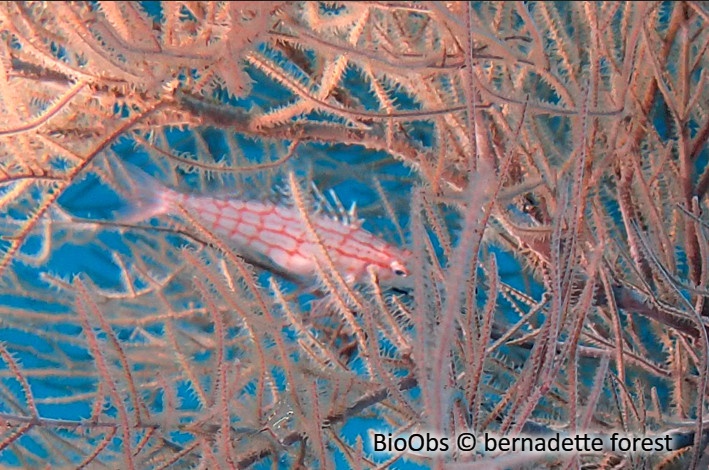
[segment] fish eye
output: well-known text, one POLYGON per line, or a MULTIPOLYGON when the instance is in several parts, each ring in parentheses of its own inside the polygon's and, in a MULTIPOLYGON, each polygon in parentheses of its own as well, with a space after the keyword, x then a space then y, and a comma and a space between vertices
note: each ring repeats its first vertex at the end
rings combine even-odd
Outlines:
POLYGON ((393 273, 397 276, 402 277, 406 277, 408 274, 408 272, 402 264, 396 261, 395 261, 390 264, 393 273))

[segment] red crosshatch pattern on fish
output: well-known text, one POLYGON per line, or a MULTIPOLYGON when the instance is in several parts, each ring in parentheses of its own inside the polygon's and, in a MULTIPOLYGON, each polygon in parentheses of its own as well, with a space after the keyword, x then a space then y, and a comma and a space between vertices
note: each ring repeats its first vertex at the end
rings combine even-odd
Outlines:
MULTIPOLYGON (((227 238, 237 245, 265 257, 287 272, 300 276, 313 276, 317 274, 318 263, 323 264, 323 251, 308 231, 306 223, 298 208, 267 202, 220 198, 182 193, 168 188, 138 169, 128 168, 137 194, 137 204, 130 209, 129 219, 142 220, 155 216, 166 214, 178 215, 180 205, 194 215, 207 229, 227 238)), ((364 281, 368 270, 373 270, 379 279, 385 281, 409 275, 405 263, 407 252, 392 245, 362 228, 359 224, 351 224, 323 214, 317 213, 309 217, 316 232, 334 266, 350 282, 364 281)))

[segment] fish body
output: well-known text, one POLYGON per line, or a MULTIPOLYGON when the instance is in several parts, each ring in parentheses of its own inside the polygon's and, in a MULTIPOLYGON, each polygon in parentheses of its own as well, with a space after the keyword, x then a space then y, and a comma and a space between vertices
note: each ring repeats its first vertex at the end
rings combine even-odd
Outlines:
MULTIPOLYGON (((324 268, 327 264, 322 248, 310 233, 307 225, 298 208, 267 202, 220 198, 182 193, 166 187, 147 175, 139 175, 137 185, 143 203, 139 205, 141 214, 133 219, 143 219, 162 214, 179 215, 181 206, 191 213, 206 228, 232 241, 237 247, 267 258, 277 266, 296 276, 313 277, 317 275, 319 265, 324 268)), ((408 255, 406 251, 391 245, 362 228, 359 224, 350 224, 320 213, 315 213, 308 217, 319 239, 336 269, 350 282, 360 282, 366 280, 368 270, 373 270, 379 280, 384 282, 408 276, 405 260, 408 255)))

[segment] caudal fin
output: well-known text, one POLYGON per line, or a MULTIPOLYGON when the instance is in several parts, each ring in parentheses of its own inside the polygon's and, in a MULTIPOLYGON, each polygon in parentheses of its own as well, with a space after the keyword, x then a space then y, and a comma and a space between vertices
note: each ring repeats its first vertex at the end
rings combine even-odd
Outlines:
POLYGON ((127 199, 127 203, 124 208, 114 212, 115 221, 124 223, 134 223, 147 220, 153 217, 168 213, 170 209, 171 197, 175 192, 168 188, 138 167, 128 162, 120 162, 122 169, 121 173, 125 174, 128 182, 125 195, 127 199))

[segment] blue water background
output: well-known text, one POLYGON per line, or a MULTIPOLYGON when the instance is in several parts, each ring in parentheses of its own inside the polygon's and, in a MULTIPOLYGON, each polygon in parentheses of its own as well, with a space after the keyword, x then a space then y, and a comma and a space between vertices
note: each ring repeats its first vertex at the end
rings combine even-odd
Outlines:
MULTIPOLYGON (((377 175, 388 194, 410 194, 417 182, 415 172, 381 152, 373 152, 357 146, 343 145, 302 144, 292 164, 292 169, 302 175, 312 171, 314 182, 324 190, 333 189, 346 208, 355 202, 364 209, 378 206, 378 195, 371 185, 364 184, 361 179, 347 178, 353 169, 374 161, 389 160, 377 175), (339 168, 331 166, 334 160, 342 165, 341 178, 332 178, 339 168), (322 170, 329 175, 324 185, 317 177, 322 170), (329 158, 317 157, 326 154, 329 158)), ((49 289, 48 284, 39 277, 45 269, 64 279, 80 273, 88 273, 93 283, 104 290, 120 287, 120 272, 109 253, 95 245, 69 242, 61 245, 52 253, 49 264, 40 269, 15 262, 12 266, 22 283, 32 289, 49 289)), ((93 220, 111 220, 116 211, 130 204, 89 168, 84 176, 58 199, 60 206, 73 216, 93 220)), ((13 350, 15 358, 26 369, 46 367, 47 356, 38 357, 36 351, 50 355, 56 348, 78 361, 92 362, 88 351, 68 343, 48 344, 37 337, 15 329, 0 328, 0 340, 11 345, 28 345, 13 350)), ((248 70, 254 82, 252 91, 245 97, 233 97, 224 92, 215 94, 214 98, 237 107, 269 109, 292 98, 285 89, 255 70, 248 70)), ((501 280, 539 299, 542 287, 523 274, 522 269, 512 254, 493 246, 486 246, 497 258, 501 280)), ((84 390, 92 387, 93 379, 65 379, 60 383, 33 378, 30 385, 38 398, 62 395, 72 390, 84 390)), ((353 418, 343 426, 343 439, 352 444, 360 436, 369 452, 369 430, 393 431, 380 421, 367 418, 353 418)), ((131 138, 121 138, 111 148, 120 158, 154 173, 157 169, 146 152, 136 150, 131 138)), ((80 421, 90 416, 89 403, 68 406, 39 404, 38 408, 42 417, 80 421)), ((40 305, 36 299, 12 294, 0 294, 0 304, 21 309, 54 311, 58 314, 71 314, 69 309, 50 302, 40 305)), ((407 241, 397 240, 393 224, 380 209, 365 219, 365 228, 386 238, 393 243, 406 245, 407 241)), ((256 162, 272 159, 274 149, 243 136, 236 136, 242 151, 249 160, 256 162)), ((107 229, 98 235, 100 240, 120 253, 131 253, 120 230, 107 229)), ((376 110, 376 104, 367 98, 368 91, 354 70, 347 75, 347 83, 366 107, 376 110)), ((202 129, 202 133, 215 158, 226 150, 222 131, 202 129)), ((190 144, 189 131, 173 129, 167 132, 177 152, 196 152, 190 144)), ((667 129, 667 115, 662 98, 658 96, 654 122, 660 135, 670 138, 667 129)), ((424 121, 413 125, 412 132, 424 147, 431 145, 430 127, 424 121)), ((77 322, 56 326, 57 332, 70 337, 83 334, 77 322)), ((22 437, 19 443, 34 450, 39 458, 50 458, 46 450, 33 443, 31 437, 22 437)), ((31 255, 41 248, 41 237, 30 238, 22 248, 23 253, 31 255)), ((225 187, 223 179, 214 181, 213 190, 252 194, 247 188, 225 187)), ((417 109, 419 105, 408 96, 401 94, 397 98, 400 109, 417 109)), ((408 208, 402 208, 397 216, 406 233, 409 219, 408 208)), ((17 396, 23 396, 17 381, 5 380, 3 384, 17 396)), ((196 405, 189 390, 185 387, 180 396, 185 406, 196 405)), ((3 452, 2 459, 7 466, 20 464, 11 452, 3 452)), ((188 191, 194 176, 184 172, 180 189, 188 191)), ((696 162, 698 171, 708 163, 706 150, 696 162)), ((144 2, 155 15, 159 17, 159 2, 144 2)), ((497 314, 510 319, 516 318, 516 314, 508 309, 497 314)), ((338 468, 346 468, 346 460, 336 452, 338 468)), ((397 468, 422 468, 414 463, 400 463, 397 468)), ((116 332, 119 338, 130 334, 129 328, 116 332)), ((270 461, 264 460, 256 468, 270 468, 270 461)), ((117 109, 117 116, 126 111, 117 109)), ((12 411, 3 406, 4 413, 12 411)), ((667 391, 660 390, 663 397, 667 391)))

